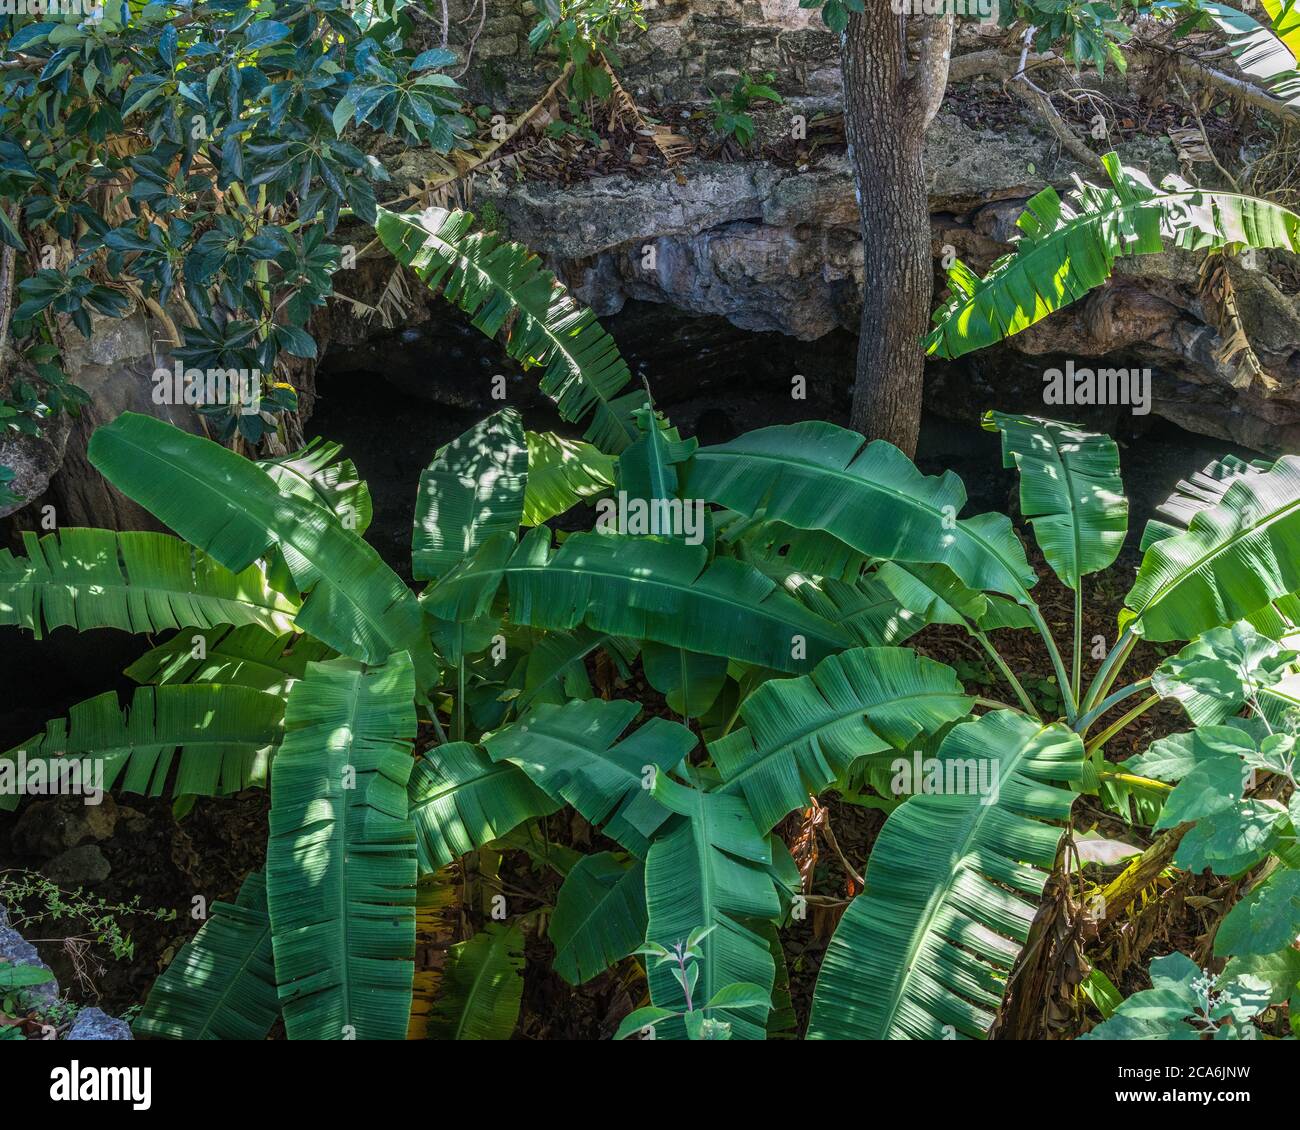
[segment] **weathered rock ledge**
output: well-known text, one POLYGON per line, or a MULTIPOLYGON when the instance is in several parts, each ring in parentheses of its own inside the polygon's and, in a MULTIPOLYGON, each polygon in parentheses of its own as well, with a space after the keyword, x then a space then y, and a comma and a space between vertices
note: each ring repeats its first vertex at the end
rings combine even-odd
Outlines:
MULTIPOLYGON (((738 327, 815 339, 837 328, 857 331, 863 259, 853 181, 844 154, 827 154, 810 167, 792 169, 761 161, 735 163, 697 162, 686 167, 685 184, 669 173, 654 177, 604 176, 569 187, 529 184, 478 188, 507 220, 510 236, 534 247, 599 315, 615 314, 630 299, 667 303, 692 315, 723 315, 738 327)), ((1300 302, 1279 285, 1286 256, 1258 255, 1256 269, 1231 268, 1242 318, 1265 373, 1245 382, 1237 368, 1218 359, 1223 340, 1198 294, 1198 257, 1175 252, 1120 262, 1112 283, 986 355, 1007 369, 1008 395, 1037 397, 1043 370, 1060 360, 1152 369, 1155 413, 1194 431, 1268 451, 1300 447, 1300 302)), ((1054 160, 1051 144, 1028 127, 1013 133, 971 129, 950 113, 939 116, 928 139, 932 228, 936 266, 947 246, 980 271, 1006 251, 1023 203, 1047 181, 1064 191, 1072 174, 1092 176, 1067 156, 1054 160)), ((1161 138, 1121 147, 1121 157, 1159 178, 1174 168, 1173 148, 1161 138)), ((936 274, 936 305, 942 293, 942 279, 936 274)), ((946 395, 948 408, 965 410, 946 395)))

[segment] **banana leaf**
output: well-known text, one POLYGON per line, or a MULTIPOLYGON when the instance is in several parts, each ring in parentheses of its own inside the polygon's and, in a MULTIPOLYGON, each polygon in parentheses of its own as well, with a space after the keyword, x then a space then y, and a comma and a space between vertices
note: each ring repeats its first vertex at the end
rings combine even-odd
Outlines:
POLYGON ((162 533, 70 528, 40 538, 24 531, 25 559, 0 548, 0 625, 14 625, 34 632, 38 640, 55 627, 71 626, 80 631, 108 627, 134 633, 153 633, 175 628, 203 629, 220 625, 251 626, 279 635, 292 629, 300 601, 275 591, 258 563, 233 571, 177 538, 162 533))
POLYGON ((20 766, 25 762, 29 791, 36 772, 51 780, 73 771, 80 775, 82 791, 99 787, 155 796, 163 795, 170 780, 174 796, 227 795, 265 783, 268 764, 282 737, 283 700, 247 687, 213 684, 138 687, 127 710, 121 709, 116 692, 108 692, 72 706, 66 719, 51 720, 43 734, 0 755, 0 811, 13 811, 23 795, 2 785, 7 772, 21 777, 20 766))
POLYGON ((994 1019, 1010 974, 1027 939, 1038 901, 1054 861, 1075 793, 1055 783, 1079 779, 1085 752, 1080 738, 1060 724, 1043 726, 1014 711, 997 711, 953 728, 939 747, 940 766, 967 766, 981 762, 997 768, 996 787, 988 797, 972 792, 914 793, 890 815, 871 850, 864 892, 849 905, 827 949, 815 988, 808 1039, 918 1039, 983 1038, 994 1019))
POLYGON ((272 772, 266 883, 279 995, 289 1039, 404 1039, 410 1016, 414 966, 417 859, 415 831, 408 813, 407 790, 416 725, 414 675, 409 657, 399 652, 382 667, 368 668, 347 658, 311 664, 289 693, 285 719, 286 735, 272 772))
POLYGON ((412 572, 416 580, 436 579, 476 551, 486 539, 496 533, 514 534, 521 524, 528 471, 528 454, 519 413, 513 409, 503 409, 482 421, 439 450, 433 462, 421 474, 416 505, 412 550, 412 572))
POLYGON ((132 1023, 133 1034, 158 1038, 189 1040, 264 1040, 280 1013, 263 874, 255 871, 244 880, 234 903, 213 902, 208 919, 153 984, 140 1015, 132 1023))
POLYGON ((126 413, 94 432, 88 448, 89 460, 111 483, 228 569, 242 571, 273 548, 282 553, 300 591, 309 593, 296 617, 296 626, 340 652, 373 664, 400 650, 412 654, 422 689, 436 682, 436 664, 416 598, 370 546, 316 504, 282 490, 263 469, 219 445, 148 416, 126 413))

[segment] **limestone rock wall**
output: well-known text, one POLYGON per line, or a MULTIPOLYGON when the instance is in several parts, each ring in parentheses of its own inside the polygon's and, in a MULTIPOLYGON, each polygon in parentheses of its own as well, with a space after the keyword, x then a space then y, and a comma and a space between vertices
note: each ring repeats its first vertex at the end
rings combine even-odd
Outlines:
MULTIPOLYGON (((846 157, 830 153, 808 168, 790 168, 763 161, 690 163, 684 184, 672 176, 594 178, 570 187, 535 185, 480 186, 508 222, 511 236, 537 248, 583 300, 603 315, 615 314, 629 298, 666 303, 688 314, 724 316, 739 327, 815 340, 836 328, 857 331, 863 259, 854 187, 846 157)), ((1266 373, 1251 380, 1218 355, 1224 341, 1198 294, 1198 256, 1170 253, 1120 262, 1113 283, 1000 346, 959 365, 935 366, 937 409, 971 418, 990 402, 1042 411, 1042 372, 1062 359, 1152 369, 1156 414, 1194 431, 1268 451, 1300 450, 1300 304, 1288 274, 1288 256, 1259 254, 1255 269, 1231 268, 1241 314, 1266 373), (981 385, 962 379, 972 366, 988 376, 981 385)), ((1006 251, 1024 202, 1047 182, 1064 191, 1073 175, 1091 176, 1023 121, 1013 130, 974 129, 948 111, 937 117, 927 140, 935 264, 949 248, 981 272, 1006 251)), ((1144 138, 1119 147, 1123 159, 1149 171, 1156 180, 1175 168, 1173 150, 1163 139, 1144 138)), ((936 304, 943 282, 936 272, 936 304)))
MULTIPOLYGON (((620 77, 629 90, 660 102, 700 100, 727 86, 742 72, 781 74, 788 92, 795 95, 834 95, 839 89, 837 38, 826 30, 817 12, 799 7, 798 0, 644 0, 647 30, 620 49, 620 77)), ((529 31, 539 20, 532 0, 486 0, 486 16, 474 47, 474 60, 491 65, 485 79, 475 66, 471 79, 479 94, 488 93, 496 80, 503 83, 508 100, 518 103, 547 83, 528 42, 529 31)), ((478 28, 482 9, 467 0, 453 0, 449 43, 463 52, 478 28)))

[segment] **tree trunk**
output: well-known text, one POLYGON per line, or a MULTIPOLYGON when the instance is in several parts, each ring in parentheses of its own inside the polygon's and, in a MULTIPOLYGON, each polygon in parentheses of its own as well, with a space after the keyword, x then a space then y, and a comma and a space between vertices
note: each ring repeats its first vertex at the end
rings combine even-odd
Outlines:
POLYGON ((890 0, 867 0, 866 12, 851 17, 841 45, 846 130, 861 212, 864 253, 864 291, 851 426, 871 438, 884 438, 914 456, 920 425, 924 355, 921 340, 928 328, 933 289, 928 190, 922 161, 925 131, 940 105, 946 83, 954 16, 899 16, 891 11, 890 0), (907 60, 907 27, 918 22, 922 25, 917 61, 907 60))

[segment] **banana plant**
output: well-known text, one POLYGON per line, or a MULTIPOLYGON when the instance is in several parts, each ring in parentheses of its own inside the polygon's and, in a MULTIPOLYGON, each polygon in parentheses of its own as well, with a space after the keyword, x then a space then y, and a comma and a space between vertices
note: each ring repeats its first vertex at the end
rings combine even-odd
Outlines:
MULTIPOLYGON (((1093 793, 1125 818, 1182 838, 1173 864, 1251 878, 1252 890, 1222 935, 1237 975, 1267 978, 1274 1001, 1293 1000, 1297 852, 1294 744, 1300 640, 1300 460, 1218 462, 1180 486, 1148 529, 1113 648, 1090 669, 1077 623, 1065 654, 1039 606, 1022 532, 1003 514, 971 514, 956 475, 925 476, 897 449, 825 422, 778 426, 700 448, 646 403, 630 409, 618 451, 527 430, 507 407, 433 453, 419 486, 412 529, 413 592, 364 540, 370 500, 353 467, 329 444, 259 464, 153 418, 124 414, 91 437, 92 464, 175 534, 64 530, 26 541, 26 556, 0 555, 0 623, 38 635, 61 626, 172 633, 128 669, 140 686, 125 711, 112 692, 84 702, 0 760, 0 805, 18 804, 17 774, 89 765, 107 788, 174 798, 181 815, 200 798, 270 788, 266 866, 213 914, 156 983, 136 1027, 162 1038, 261 1038, 280 1019, 289 1038, 508 1038, 519 1016, 525 950, 548 929, 556 973, 574 985, 646 957, 642 1010, 621 1034, 760 1040, 789 1028, 781 931, 802 928, 805 891, 779 827, 813 795, 868 797, 889 814, 821 966, 807 1035, 813 1038, 983 1038, 996 1018, 1079 795, 1093 793), (453 949, 440 975, 415 968, 429 905, 452 898, 454 868, 490 879, 508 851, 524 851, 561 878, 554 905, 498 917, 453 949), (991 658, 1013 702, 967 691, 955 670, 906 645, 931 623, 961 629, 991 658), (1106 744, 1160 700, 1181 704, 1191 725, 1122 765, 1106 760, 1106 744), (1058 699, 1030 693, 1001 652, 1005 632, 1033 632, 1057 675, 1058 699), (584 855, 549 840, 544 821, 567 808, 605 836, 605 849, 584 855), (698 503, 701 523, 644 534, 615 528, 633 502, 682 519, 698 503), (1113 690, 1139 639, 1186 644, 1156 668, 1113 690), (663 696, 672 717, 610 690, 636 664, 663 696)), ((1065 423, 991 412, 1007 466, 1018 470, 1025 527, 1081 611, 1086 579, 1114 565, 1129 524, 1115 443, 1065 423)))
MULTIPOLYGON (((1296 460, 1288 455, 1270 466, 1221 460, 1179 487, 1144 536, 1145 555, 1117 625, 1118 637, 1090 681, 1083 682, 1080 646, 1075 646, 1075 716, 1046 724, 1037 715, 999 710, 948 729, 934 753, 940 766, 971 765, 982 755, 1000 766, 997 797, 912 794, 891 813, 867 861, 866 890, 849 907, 828 950, 814 996, 809 1038, 957 1038, 982 1036, 993 1023, 1005 985, 1028 935, 1036 897, 1057 859, 1061 823, 1079 792, 1095 792, 1120 814, 1178 838, 1174 865, 1252 879, 1253 893, 1216 944, 1216 954, 1230 959, 1226 975, 1266 983, 1272 1004, 1289 1001, 1300 1014, 1300 973, 1291 944, 1300 926, 1292 896, 1299 814, 1295 799, 1294 601, 1297 530, 1291 517, 1300 498, 1296 460), (1103 758, 1106 744, 1162 699, 1181 704, 1195 729, 1155 741, 1148 751, 1117 766, 1103 758), (1111 691, 1140 639, 1192 641, 1148 676, 1111 691), (1116 715, 1122 703, 1144 694, 1139 705, 1116 715), (1252 935, 1244 923, 1256 921, 1268 931, 1252 935), (996 836, 998 848, 980 844, 984 834, 996 836)), ((1054 422, 990 413, 985 425, 1002 432, 1004 460, 1021 474, 1021 508, 1050 567, 1079 598, 1084 576, 1113 562, 1128 524, 1113 443, 1054 422)), ((945 603, 974 635, 980 629, 971 605, 951 596, 945 603)))
POLYGON ((1017 221, 1018 233, 1013 251, 995 261, 983 278, 958 259, 946 271, 951 300, 932 315, 935 326, 925 341, 928 354, 943 358, 956 358, 1011 337, 1077 300, 1109 279, 1118 258, 1158 253, 1172 247, 1191 251, 1279 249, 1300 253, 1300 215, 1272 201, 1235 192, 1195 187, 1172 173, 1157 188, 1141 170, 1123 165, 1113 151, 1100 158, 1112 184, 1100 187, 1077 178, 1067 202, 1050 185, 1031 198, 1017 221))

